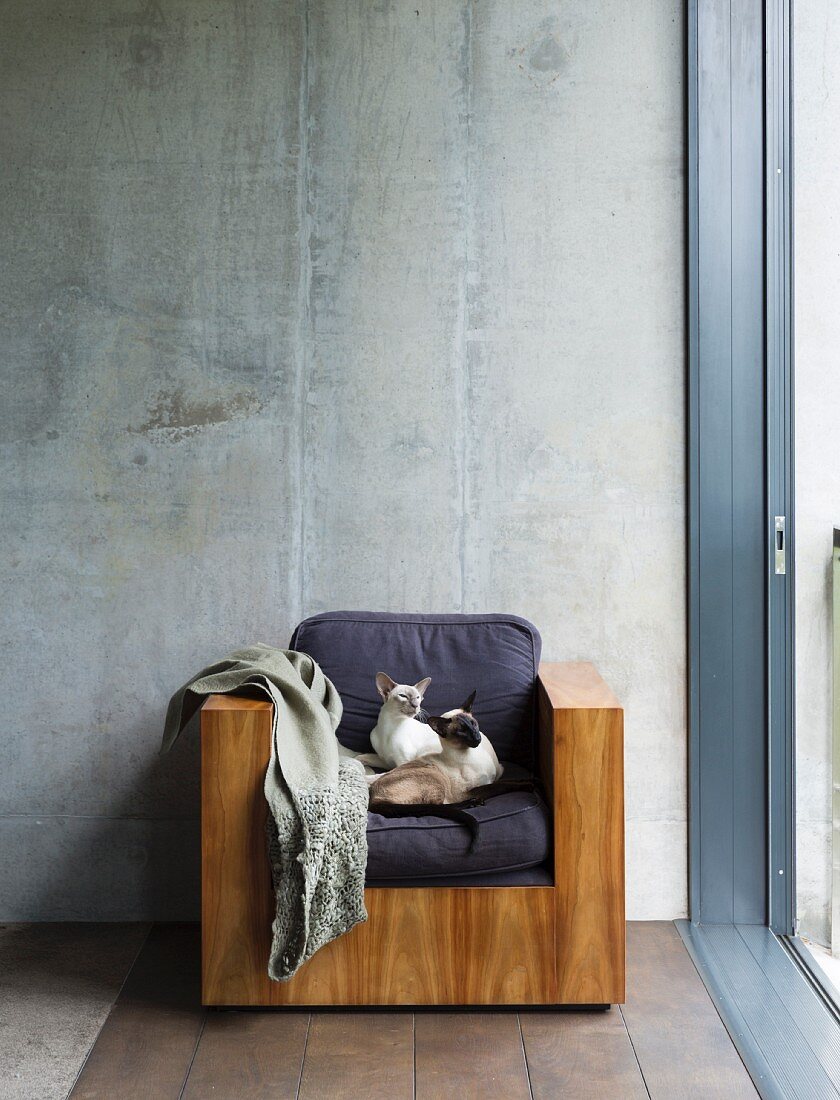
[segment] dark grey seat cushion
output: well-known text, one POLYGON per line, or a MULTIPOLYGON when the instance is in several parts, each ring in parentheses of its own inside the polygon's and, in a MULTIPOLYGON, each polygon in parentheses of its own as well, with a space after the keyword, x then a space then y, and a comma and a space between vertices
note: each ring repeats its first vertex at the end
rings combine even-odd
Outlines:
MULTIPOLYGON (((385 818, 375 813, 368 813, 368 857, 366 877, 368 881, 387 880, 391 884, 398 880, 423 881, 522 870, 539 866, 549 858, 551 843, 551 821, 547 807, 539 795, 528 792, 512 792, 489 799, 486 804, 469 811, 481 822, 477 844, 473 852, 469 852, 470 835, 466 826, 447 819, 432 817, 385 818)), ((521 776, 521 771, 512 767, 506 770, 512 776, 521 776)))
POLYGON ((534 768, 534 690, 541 648, 539 632, 529 621, 512 615, 444 615, 350 612, 342 611, 318 614, 303 621, 294 632, 290 646, 312 656, 337 687, 345 708, 337 736, 354 751, 369 751, 369 734, 375 725, 381 703, 373 681, 377 671, 385 671, 399 682, 416 682, 425 676, 433 677, 423 705, 431 713, 441 713, 461 704, 474 688, 477 692, 473 712, 501 758, 534 768))

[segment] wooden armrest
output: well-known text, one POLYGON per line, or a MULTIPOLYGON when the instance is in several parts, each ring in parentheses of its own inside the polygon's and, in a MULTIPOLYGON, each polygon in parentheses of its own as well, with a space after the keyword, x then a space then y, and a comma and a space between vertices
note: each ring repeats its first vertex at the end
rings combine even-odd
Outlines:
POLYGON ((200 716, 202 843, 202 1004, 256 1004, 265 979, 274 909, 272 885, 266 850, 265 822, 268 809, 263 789, 271 747, 272 705, 268 700, 219 693, 203 700, 200 716))
POLYGON ((540 771, 553 811, 554 866, 558 929, 558 999, 564 1003, 620 1003, 624 998, 624 958, 625 954, 623 720, 623 708, 593 665, 581 662, 541 663, 538 680, 538 738, 540 771))
POLYGON ((595 666, 587 662, 542 662, 539 669, 539 682, 553 710, 572 709, 613 708, 621 709, 621 705, 607 684, 601 677, 595 666))
MULTIPOLYGON (((598 715, 604 712, 612 715, 614 731, 613 740, 617 742, 623 765, 623 709, 612 691, 592 664, 587 662, 541 662, 539 670, 537 688, 537 735, 539 771, 549 797, 556 805, 557 795, 557 776, 555 770, 555 749, 559 740, 567 736, 576 715, 578 727, 597 726, 598 715)), ((623 794, 623 766, 620 777, 623 794)), ((586 735, 581 729, 581 736, 585 739, 586 735)))

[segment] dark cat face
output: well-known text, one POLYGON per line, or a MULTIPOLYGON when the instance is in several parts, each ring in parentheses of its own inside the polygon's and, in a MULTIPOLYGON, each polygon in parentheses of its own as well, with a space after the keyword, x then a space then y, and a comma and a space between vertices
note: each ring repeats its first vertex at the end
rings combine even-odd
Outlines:
POLYGON ((478 723, 471 713, 471 707, 476 694, 474 691, 462 708, 448 713, 442 716, 433 716, 428 718, 428 723, 441 738, 466 748, 476 748, 481 742, 481 733, 478 723))

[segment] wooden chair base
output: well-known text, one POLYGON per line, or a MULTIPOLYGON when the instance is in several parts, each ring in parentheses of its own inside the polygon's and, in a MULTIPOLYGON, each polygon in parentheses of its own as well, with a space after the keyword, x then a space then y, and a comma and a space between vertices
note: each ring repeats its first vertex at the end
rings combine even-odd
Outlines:
POLYGON ((271 712, 269 703, 229 696, 210 696, 202 709, 202 1003, 209 1006, 594 1006, 624 1000, 624 957, 622 711, 590 665, 555 666, 541 668, 541 770, 546 789, 553 794, 555 886, 487 887, 368 888, 365 892, 368 921, 319 950, 289 982, 272 982, 266 974, 274 902, 265 848, 263 779, 269 756, 271 712))
POLYGON ((205 973, 204 1004, 283 1006, 500 1005, 536 1005, 557 1001, 553 968, 554 890, 548 887, 450 889, 374 888, 365 891, 368 921, 319 950, 289 982, 271 982, 267 975, 268 935, 263 935, 263 964, 258 971, 231 970, 229 959, 215 955, 218 966, 205 973))

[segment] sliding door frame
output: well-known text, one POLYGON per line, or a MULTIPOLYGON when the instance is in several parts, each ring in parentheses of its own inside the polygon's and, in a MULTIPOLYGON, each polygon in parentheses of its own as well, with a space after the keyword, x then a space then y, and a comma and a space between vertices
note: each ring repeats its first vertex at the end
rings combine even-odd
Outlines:
POLYGON ((762 1097, 783 1100, 840 1097, 840 1062, 837 1055, 840 1001, 796 935, 794 675, 794 470, 792 72, 792 0, 689 0, 687 9, 688 251, 689 383, 688 388, 689 556, 689 921, 677 921, 678 929, 762 1097))
POLYGON ((768 538, 767 338, 766 189, 765 119, 768 93, 765 33, 776 25, 764 12, 774 0, 688 0, 688 61, 689 575, 689 904, 692 923, 767 925, 771 909, 769 817, 776 790, 771 788, 770 720, 768 538))
POLYGON ((688 11, 689 610, 690 829, 689 872, 690 919, 696 923, 764 924, 780 935, 795 933, 794 755, 794 550, 792 288, 791 0, 689 0, 688 11), (783 540, 784 573, 777 570, 779 539, 783 540))
POLYGON ((767 512, 769 529, 767 566, 768 588, 768 711, 769 723, 768 830, 770 850, 769 885, 769 926, 778 935, 796 934, 795 792, 795 672, 794 653, 795 607, 794 392, 793 357, 793 216, 792 53, 791 0, 768 0, 766 7, 766 231, 767 512), (776 531, 775 516, 784 516, 784 573, 778 573, 776 562, 780 533, 776 531))

